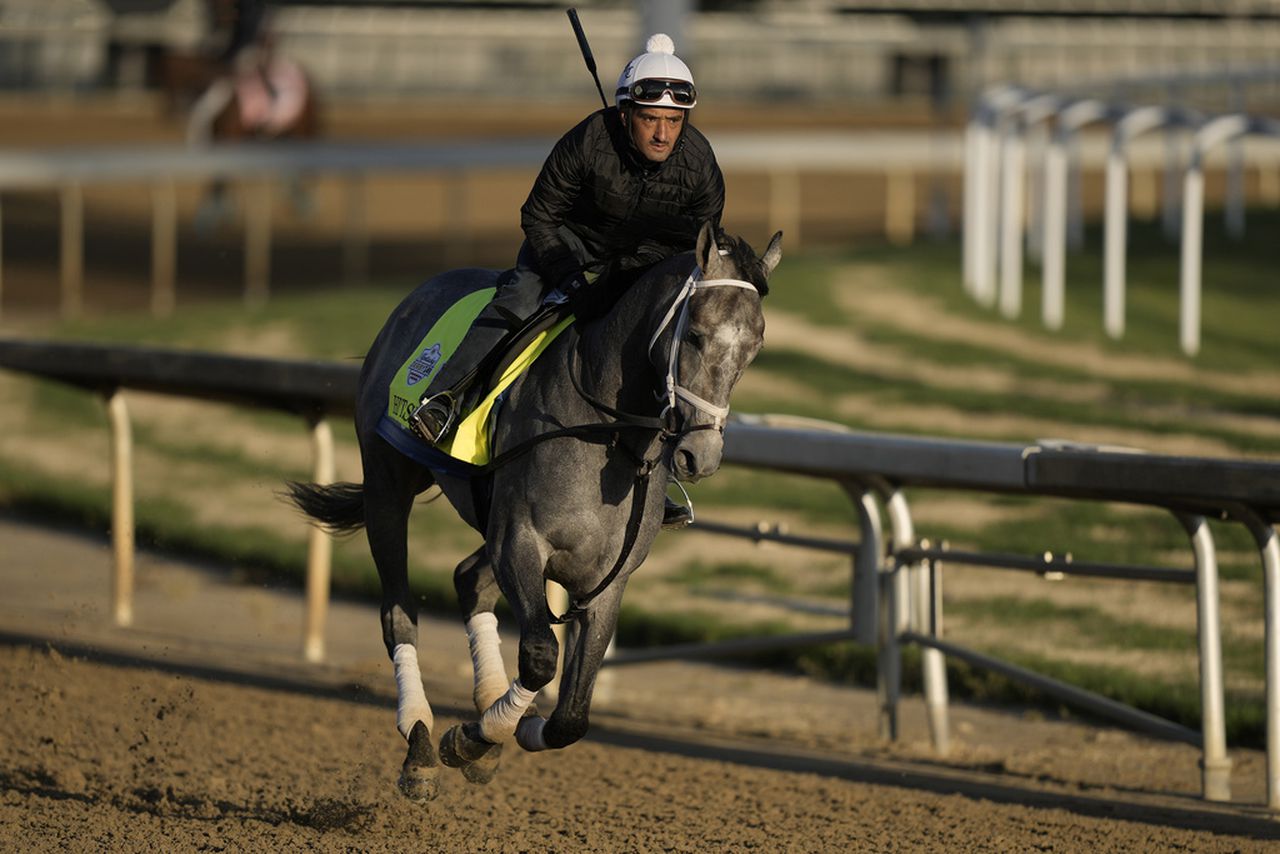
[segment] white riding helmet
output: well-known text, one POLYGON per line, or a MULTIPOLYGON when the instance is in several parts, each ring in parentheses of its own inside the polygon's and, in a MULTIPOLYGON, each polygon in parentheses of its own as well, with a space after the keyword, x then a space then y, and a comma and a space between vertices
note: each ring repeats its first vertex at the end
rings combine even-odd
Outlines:
POLYGON ((637 56, 626 65, 619 78, 615 95, 615 104, 621 106, 624 101, 651 106, 668 107, 687 110, 696 106, 696 92, 692 75, 685 63, 674 55, 674 42, 668 35, 660 33, 649 37, 646 44, 646 52, 637 56))

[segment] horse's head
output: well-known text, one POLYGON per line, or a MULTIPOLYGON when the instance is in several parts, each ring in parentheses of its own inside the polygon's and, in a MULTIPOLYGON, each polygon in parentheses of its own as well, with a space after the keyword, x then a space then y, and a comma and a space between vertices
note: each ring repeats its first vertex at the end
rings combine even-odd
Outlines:
POLYGON ((663 416, 675 438, 668 463, 678 480, 696 481, 717 471, 723 451, 723 432, 728 413, 731 392, 763 344, 764 323, 761 300, 768 290, 767 279, 781 258, 781 231, 775 234, 763 256, 758 257, 744 240, 721 235, 719 241, 710 222, 701 229, 694 254, 698 268, 681 289, 651 341, 651 356, 665 382, 666 409, 663 416))

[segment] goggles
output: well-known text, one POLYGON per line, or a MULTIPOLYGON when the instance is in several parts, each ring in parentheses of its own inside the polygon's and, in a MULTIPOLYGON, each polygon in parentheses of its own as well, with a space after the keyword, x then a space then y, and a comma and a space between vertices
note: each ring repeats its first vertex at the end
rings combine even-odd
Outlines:
POLYGON ((642 104, 651 104, 659 102, 665 94, 670 94, 672 101, 681 106, 693 106, 696 102, 696 90, 692 83, 681 81, 675 81, 649 78, 635 81, 626 92, 632 101, 642 104))

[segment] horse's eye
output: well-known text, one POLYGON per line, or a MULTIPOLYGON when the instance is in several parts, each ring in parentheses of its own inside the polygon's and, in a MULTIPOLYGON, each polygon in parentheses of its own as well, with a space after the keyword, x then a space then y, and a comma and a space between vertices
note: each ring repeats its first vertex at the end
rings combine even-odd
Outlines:
POLYGON ((704 347, 705 337, 701 332, 695 331, 689 331, 686 336, 686 343, 696 349, 700 350, 704 347))

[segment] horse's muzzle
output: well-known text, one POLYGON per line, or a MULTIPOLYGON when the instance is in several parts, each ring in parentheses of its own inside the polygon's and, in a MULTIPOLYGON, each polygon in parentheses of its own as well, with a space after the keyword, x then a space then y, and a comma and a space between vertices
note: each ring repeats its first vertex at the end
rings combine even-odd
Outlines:
POLYGON ((714 474, 718 469, 722 458, 723 448, 723 437, 721 431, 710 429, 691 432, 681 437, 672 451, 671 469, 678 480, 693 482, 714 474))

